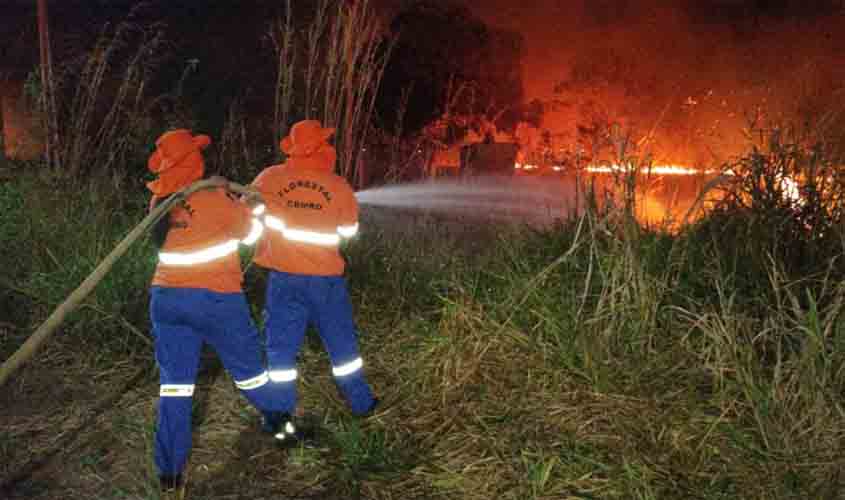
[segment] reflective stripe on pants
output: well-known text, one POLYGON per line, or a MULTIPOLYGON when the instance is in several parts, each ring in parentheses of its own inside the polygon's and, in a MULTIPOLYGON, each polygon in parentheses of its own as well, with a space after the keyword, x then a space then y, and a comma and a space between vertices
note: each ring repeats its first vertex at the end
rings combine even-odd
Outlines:
MULTIPOLYGON (((373 402, 373 396, 362 369, 352 308, 344 278, 340 276, 308 276, 271 271, 269 277, 265 313, 265 327, 268 363, 270 372, 293 369, 309 323, 316 327, 331 360, 337 384, 354 413, 361 414, 369 410, 373 402)), ((297 404, 296 382, 275 383, 280 389, 285 407, 284 411, 293 412, 297 404)))
POLYGON ((155 461, 160 474, 181 474, 191 449, 191 409, 193 389, 197 374, 202 346, 206 341, 214 349, 238 387, 252 404, 262 411, 278 411, 282 408, 279 395, 274 391, 263 363, 259 336, 252 322, 244 295, 239 293, 219 293, 201 289, 189 289, 153 287, 151 291, 150 313, 155 341, 155 352, 160 374, 160 394, 155 442, 155 461))

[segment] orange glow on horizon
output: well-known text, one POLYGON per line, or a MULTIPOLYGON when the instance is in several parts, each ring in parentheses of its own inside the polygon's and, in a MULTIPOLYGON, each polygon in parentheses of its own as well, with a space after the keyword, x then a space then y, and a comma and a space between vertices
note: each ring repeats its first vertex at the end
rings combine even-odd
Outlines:
MULTIPOLYGON (((654 165, 638 168, 636 173, 644 175, 648 174, 661 175, 714 175, 718 171, 711 169, 706 169, 702 170, 676 164, 666 164, 664 165, 654 165)), ((626 172, 632 167, 618 164, 610 164, 608 165, 590 165, 585 167, 585 171, 592 173, 609 173, 626 172)), ((519 170, 535 170, 540 168, 540 165, 521 163, 518 162, 514 164, 514 169, 519 170)), ((564 172, 566 168, 559 165, 554 165, 549 168, 556 172, 564 172)), ((732 171, 725 171, 724 175, 733 175, 732 171)))
MULTIPOLYGON (((655 165, 637 168, 637 174, 674 175, 711 175, 717 172, 711 169, 703 170, 677 165, 655 165)), ((598 173, 627 172, 632 167, 616 164, 600 166, 593 165, 586 167, 587 172, 598 173)))

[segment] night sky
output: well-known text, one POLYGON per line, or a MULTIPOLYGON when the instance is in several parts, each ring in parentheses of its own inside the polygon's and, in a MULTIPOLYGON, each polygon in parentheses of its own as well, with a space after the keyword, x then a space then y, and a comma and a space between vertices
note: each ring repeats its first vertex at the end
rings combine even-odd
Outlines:
MULTIPOLYGON (((521 34, 524 40, 522 69, 525 100, 539 99, 557 104, 547 107, 545 127, 558 130, 565 141, 572 140, 572 123, 582 119, 584 101, 599 101, 603 109, 596 111, 628 123, 650 126, 671 110, 676 122, 663 121, 674 130, 703 131, 717 122, 721 127, 741 128, 741 110, 775 102, 794 103, 801 99, 798 93, 832 93, 845 83, 845 3, 840 0, 577 0, 454 0, 490 26, 521 34), (725 107, 737 110, 731 117, 723 112, 725 107)), ((209 2, 205 1, 56 0, 49 2, 56 49, 94 34, 98 19, 124 17, 130 6, 142 5, 138 19, 142 22, 167 21, 176 58, 189 58, 194 52, 203 54, 207 81, 232 86, 231 93, 242 87, 272 85, 270 67, 258 54, 267 47, 264 26, 286 2, 276 1, 209 2)), ((34 0, 1 0, 0 5, 0 71, 26 67, 37 55, 34 0)), ((387 20, 407 0, 371 0, 387 20)))
POLYGON ((738 131, 748 126, 749 115, 759 111, 769 120, 799 121, 834 108, 845 87, 845 2, 818 1, 666 0, 603 0, 573 1, 551 0, 488 0, 484 2, 464 1, 467 6, 488 24, 520 32, 524 36, 523 75, 526 98, 560 103, 556 108, 548 107, 543 126, 560 134, 562 143, 575 143, 572 123, 585 119, 579 103, 591 100, 599 102, 608 116, 643 129, 654 129, 658 148, 665 152, 667 160, 704 161, 721 160, 748 147, 738 131))
MULTIPOLYGON (((694 65, 696 59, 717 57, 725 63, 737 58, 722 58, 725 51, 757 50, 761 45, 771 47, 777 57, 793 57, 797 52, 811 58, 829 52, 845 53, 845 3, 840 0, 541 0, 453 0, 468 8, 486 23, 522 34, 525 41, 525 88, 527 98, 548 96, 557 80, 566 77, 568 64, 578 52, 595 45, 627 46, 638 41, 643 45, 643 59, 667 58, 670 54, 694 65)), ((194 21, 201 24, 203 16, 224 16, 231 29, 236 31, 256 20, 269 19, 285 2, 240 0, 236 2, 133 0, 53 0, 49 2, 54 31, 76 31, 81 34, 94 31, 95 20, 105 17, 118 18, 134 6, 146 4, 145 12, 152 13, 149 18, 171 19, 179 23, 194 21), (232 22, 232 6, 238 6, 237 22, 232 22)), ((0 66, 4 67, 22 59, 22 54, 32 55, 35 38, 34 0, 1 0, 0 5, 0 34, 4 42, 0 52, 0 66)), ((371 0, 372 4, 388 16, 407 0, 371 0)), ((243 40, 248 32, 224 39, 228 45, 243 40)))
POLYGON ((526 94, 528 98, 547 96, 553 89, 555 81, 566 76, 568 63, 579 53, 597 45, 608 45, 623 48, 641 44, 637 64, 647 65, 676 57, 692 68, 714 58, 725 64, 737 59, 736 52, 770 49, 773 57, 791 58, 798 54, 807 59, 845 53, 845 3, 828 1, 750 0, 524 0, 487 0, 483 1, 461 0, 486 23, 520 32, 525 38, 525 56, 524 63, 526 94))

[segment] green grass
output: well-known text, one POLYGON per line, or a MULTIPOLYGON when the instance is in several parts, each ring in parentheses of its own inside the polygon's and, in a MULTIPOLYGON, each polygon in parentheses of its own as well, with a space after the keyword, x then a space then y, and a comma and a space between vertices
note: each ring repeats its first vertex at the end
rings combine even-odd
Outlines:
MULTIPOLYGON (((845 395, 845 287, 838 264, 841 247, 824 254, 810 273, 776 253, 743 267, 740 257, 760 247, 732 230, 749 219, 741 215, 725 228, 735 239, 724 239, 707 220, 676 234, 627 229, 615 220, 594 215, 541 232, 519 227, 466 225, 428 215, 403 216, 366 212, 361 236, 345 249, 361 344, 369 378, 384 403, 376 415, 363 420, 350 417, 335 387, 320 343, 306 342, 301 363, 303 408, 322 433, 320 449, 277 450, 257 436, 257 416, 226 376, 201 375, 197 421, 186 498, 272 498, 281 494, 330 498, 592 499, 669 498, 729 499, 834 498, 844 488, 845 395)), ((72 459, 37 469, 50 483, 26 479, 16 487, 39 499, 64 489, 81 499, 98 485, 101 498, 157 498, 150 458, 156 390, 148 334, 146 290, 154 262, 153 250, 145 243, 133 248, 37 358, 15 377, 2 400, 4 431, 0 444, 4 483, 45 454, 72 459), (70 428, 71 446, 49 430, 88 418, 91 425, 70 428), (104 410, 92 411, 108 395, 118 398, 104 410), (28 449, 9 444, 27 440, 28 449)), ((144 213, 144 199, 114 196, 94 186, 80 193, 62 193, 30 177, 0 185, 2 214, 4 303, 14 303, 2 351, 7 354, 81 281, 144 213)), ((247 274, 247 290, 258 316, 264 277, 253 267, 247 274)))
MULTIPOLYGON (((110 186, 92 183, 76 192, 64 192, 61 187, 41 182, 35 178, 25 177, 18 182, 0 185, 0 198, 4 206, 1 224, 5 242, 3 256, 6 265, 0 275, 4 296, 17 306, 9 313, 19 325, 31 328, 70 294, 143 216, 143 199, 126 200, 110 190, 110 186)), ((147 242, 142 242, 128 252, 66 324, 64 333, 73 335, 79 332, 88 341, 100 340, 107 345, 129 347, 128 337, 146 337, 144 320, 147 314, 145 304, 146 290, 155 261, 147 242)))
MULTIPOLYGON (((203 367, 195 400, 194 445, 181 498, 467 499, 777 499, 838 498, 845 489, 845 284, 841 161, 822 147, 804 149, 778 133, 737 161, 731 191, 706 217, 676 232, 640 228, 618 212, 596 213, 544 230, 460 220, 429 214, 364 211, 361 235, 344 249, 367 375, 382 403, 376 415, 362 420, 350 416, 333 383, 326 354, 318 342, 306 342, 300 362, 302 409, 321 437, 319 449, 279 450, 257 432, 258 414, 235 389, 230 378, 203 367), (803 180, 806 204, 785 203, 780 180, 785 175, 803 180)), ((157 259, 146 240, 133 247, 36 356, 0 392, 0 497, 160 499, 152 458, 157 381, 149 333, 147 288, 157 259)), ((172 96, 145 96, 149 56, 162 41, 155 32, 143 33, 123 64, 116 64, 116 43, 135 32, 122 24, 86 57, 71 89, 64 170, 9 163, 2 167, 17 176, 0 184, 0 353, 5 360, 146 213, 143 157, 162 124, 186 125, 192 112, 159 113, 172 96), (117 76, 117 93, 101 92, 105 73, 117 76)), ((354 160, 367 114, 383 61, 370 49, 378 34, 367 19, 354 17, 330 34, 327 47, 302 45, 328 27, 322 14, 305 31, 288 23, 275 33, 279 75, 272 130, 280 135, 300 101, 339 128, 340 156, 354 160), (329 70, 294 92, 291 78, 318 68, 329 70), (330 89, 320 82, 339 67, 365 69, 341 74, 330 89)), ((237 177, 259 168, 237 103, 226 103, 232 113, 209 165, 237 177)), ((259 326, 266 277, 253 265, 245 275, 246 293, 259 326)), ((618 179, 630 198, 637 190, 636 175, 618 179)), ((343 169, 350 179, 360 174, 348 160, 343 169)), ((358 12, 342 7, 340 17, 358 12)))

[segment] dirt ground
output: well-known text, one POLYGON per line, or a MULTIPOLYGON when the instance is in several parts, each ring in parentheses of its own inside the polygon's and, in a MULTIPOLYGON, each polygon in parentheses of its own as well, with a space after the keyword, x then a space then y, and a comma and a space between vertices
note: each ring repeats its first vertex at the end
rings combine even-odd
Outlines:
MULTIPOLYGON (((323 500, 358 498, 395 498, 389 491, 407 491, 405 498, 434 498, 427 492, 414 492, 418 485, 404 485, 408 477, 389 470, 369 469, 352 465, 337 430, 378 427, 382 424, 352 421, 333 386, 324 356, 316 342, 306 345, 303 364, 314 374, 302 388, 303 406, 310 410, 300 412, 300 425, 315 431, 318 446, 308 449, 281 449, 269 436, 260 432, 258 412, 241 396, 213 353, 204 353, 194 401, 194 439, 183 490, 170 496, 161 494, 152 462, 152 448, 159 375, 150 359, 128 359, 104 369, 82 351, 78 342, 56 338, 37 358, 20 370, 0 393, 0 499, 157 499, 161 498, 323 500)), ((4 349, 24 342, 21 331, 4 335, 4 349)))
MULTIPOLYGON (((141 347, 136 357, 97 353, 97 345, 87 345, 87 332, 70 334, 59 329, 32 360, 23 366, 0 391, 0 499, 147 499, 170 498, 161 494, 152 460, 158 385, 158 374, 150 352, 141 347)), ((303 450, 283 450, 259 430, 259 413, 241 396, 213 353, 205 351, 194 397, 194 444, 180 498, 205 499, 273 498, 282 500, 372 498, 442 498, 409 473, 423 457, 412 457, 400 450, 389 450, 390 469, 368 465, 367 451, 354 448, 360 444, 338 442, 359 431, 389 432, 389 441, 398 439, 385 420, 357 421, 350 415, 333 384, 326 356, 318 340, 311 336, 303 351, 302 365, 312 374, 301 386, 301 422, 316 432, 318 448, 303 450)), ((457 238, 473 248, 491 236, 482 226, 426 212, 391 213, 379 210, 366 210, 361 219, 394 236, 420 237, 418 231, 455 232, 457 238)), ((26 339, 32 328, 0 322, 0 356, 6 360, 26 339)), ((375 387, 376 392, 389 397, 392 389, 375 387)), ((374 379, 390 379, 375 372, 374 379)))

